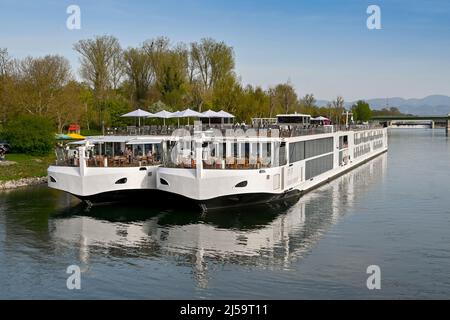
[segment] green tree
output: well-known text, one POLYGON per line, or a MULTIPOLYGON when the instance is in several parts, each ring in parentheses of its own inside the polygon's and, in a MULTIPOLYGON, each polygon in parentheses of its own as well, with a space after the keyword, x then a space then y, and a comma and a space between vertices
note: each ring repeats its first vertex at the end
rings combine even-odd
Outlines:
POLYGON ((278 84, 274 89, 274 96, 276 107, 277 105, 278 112, 282 112, 287 114, 296 111, 298 104, 298 98, 295 90, 293 86, 289 82, 282 84, 278 84))
POLYGON ((368 103, 362 100, 358 100, 352 107, 352 110, 353 116, 356 121, 365 122, 369 121, 370 120, 372 116, 372 112, 368 103))
POLYGON ((53 148, 55 142, 54 131, 54 125, 50 120, 42 116, 28 115, 22 115, 8 122, 8 124, 4 127, 3 134, 5 138, 9 141, 13 149, 13 152, 24 153, 35 155, 48 155, 53 148))
POLYGON ((176 109, 183 107, 183 99, 185 95, 186 91, 186 85, 185 69, 182 67, 180 67, 180 58, 175 52, 168 57, 167 63, 164 65, 162 77, 159 81, 158 85, 162 100, 167 104, 172 107, 176 109))
POLYGON ((343 120, 343 114, 345 110, 345 106, 343 97, 342 96, 338 96, 335 100, 332 101, 331 106, 328 106, 330 109, 331 107, 329 119, 334 121, 334 122, 338 124, 342 124, 343 120))
POLYGON ((106 101, 111 94, 113 89, 117 89, 124 71, 123 53, 118 39, 112 36, 98 36, 93 39, 81 40, 73 46, 74 50, 80 54, 80 64, 81 62, 80 74, 86 83, 90 86, 93 91, 95 109, 98 113, 98 121, 104 131, 106 111, 106 101))
POLYGON ((316 100, 313 94, 306 94, 300 101, 300 111, 305 114, 308 114, 312 116, 318 116, 319 114, 318 108, 317 108, 316 104, 316 100))
POLYGON ((72 46, 80 55, 80 62, 81 64, 80 73, 83 79, 93 88, 95 98, 99 100, 106 98, 108 91, 116 85, 120 76, 121 67, 123 64, 119 61, 122 55, 122 51, 118 39, 112 36, 99 36, 93 39, 81 40, 72 46))
POLYGON ((49 55, 41 58, 28 57, 19 62, 19 71, 18 69, 20 81, 18 85, 20 93, 17 100, 20 111, 32 114, 51 118, 53 116, 64 87, 73 79, 69 62, 66 58, 56 55, 49 55))
POLYGON ((197 108, 201 111, 203 104, 211 104, 213 97, 213 92, 217 85, 229 82, 230 77, 235 77, 234 70, 235 65, 233 49, 222 42, 218 42, 210 38, 201 39, 200 43, 195 42, 191 44, 191 48, 188 61, 188 70, 190 84, 194 86, 196 90, 197 97, 199 96, 201 101, 197 108))
POLYGON ((126 50, 124 54, 126 74, 132 89, 132 100, 135 105, 141 105, 147 100, 150 87, 154 81, 155 73, 152 67, 151 60, 146 51, 142 48, 131 48, 126 50))
POLYGON ((114 127, 122 127, 130 124, 132 120, 121 116, 129 112, 131 108, 127 100, 123 97, 119 95, 116 95, 105 101, 105 109, 108 110, 109 119, 108 123, 114 127))
POLYGON ((8 88, 11 83, 11 79, 12 63, 11 59, 6 48, 0 48, 0 123, 2 124, 6 123, 9 114, 8 101, 8 88))

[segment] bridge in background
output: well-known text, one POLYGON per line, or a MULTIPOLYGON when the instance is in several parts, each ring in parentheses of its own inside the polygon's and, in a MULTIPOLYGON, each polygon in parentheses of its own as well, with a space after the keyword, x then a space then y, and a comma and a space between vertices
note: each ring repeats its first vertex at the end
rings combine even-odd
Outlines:
POLYGON ((438 127, 442 127, 446 129, 447 136, 449 135, 450 129, 450 114, 442 116, 432 115, 434 116, 411 116, 407 115, 387 116, 376 116, 372 117, 371 121, 377 121, 381 124, 387 127, 422 127, 426 126, 432 128, 438 127))

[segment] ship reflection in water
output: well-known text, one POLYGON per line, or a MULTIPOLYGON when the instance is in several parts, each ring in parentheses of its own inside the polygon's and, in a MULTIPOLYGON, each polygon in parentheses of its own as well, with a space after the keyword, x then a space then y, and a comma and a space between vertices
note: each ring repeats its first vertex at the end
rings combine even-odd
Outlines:
MULTIPOLYGON (((173 210, 152 208, 151 199, 146 207, 136 207, 109 205, 87 208, 83 203, 61 210, 49 219, 49 232, 53 243, 78 249, 82 270, 89 270, 90 266, 91 256, 106 255, 112 259, 121 257, 152 258, 159 258, 190 266, 198 287, 208 288, 208 268, 215 265, 228 263, 240 265, 283 270, 289 270, 292 262, 305 256, 323 235, 354 203, 360 194, 366 193, 371 186, 384 178, 388 156, 384 154, 377 158, 317 189, 306 194, 293 204, 286 203, 248 208, 232 209, 204 214, 197 212, 183 212, 173 210)), ((61 196, 68 201, 74 201, 66 196, 61 196)))

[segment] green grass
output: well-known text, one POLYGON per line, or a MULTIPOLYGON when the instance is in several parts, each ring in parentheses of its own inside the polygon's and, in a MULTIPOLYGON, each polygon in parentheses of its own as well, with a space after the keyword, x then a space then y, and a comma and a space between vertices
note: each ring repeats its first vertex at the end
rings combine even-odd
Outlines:
POLYGON ((52 152, 50 155, 44 156, 34 156, 23 154, 6 154, 6 160, 15 162, 17 163, 7 166, 0 166, 0 182, 3 181, 18 180, 22 178, 42 177, 47 175, 47 169, 50 164, 54 163, 55 159, 55 156, 52 152))
POLYGON ((85 129, 82 129, 80 133, 81 135, 86 136, 95 136, 102 135, 102 133, 101 129, 93 129, 89 130, 85 129))

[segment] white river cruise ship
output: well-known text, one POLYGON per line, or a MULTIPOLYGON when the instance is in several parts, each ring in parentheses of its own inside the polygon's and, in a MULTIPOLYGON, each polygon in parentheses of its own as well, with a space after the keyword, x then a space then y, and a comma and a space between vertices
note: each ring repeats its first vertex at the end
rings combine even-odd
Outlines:
POLYGON ((90 137, 57 150, 57 162, 48 168, 48 183, 49 187, 67 192, 83 200, 93 203, 124 201, 145 201, 149 203, 177 204, 186 202, 199 205, 203 210, 270 202, 291 200, 324 183, 387 151, 388 147, 387 129, 368 125, 354 126, 312 125, 308 114, 278 115, 276 121, 255 118, 251 127, 227 124, 217 125, 203 125, 199 123, 181 128, 151 127, 128 134, 118 134, 90 137))

